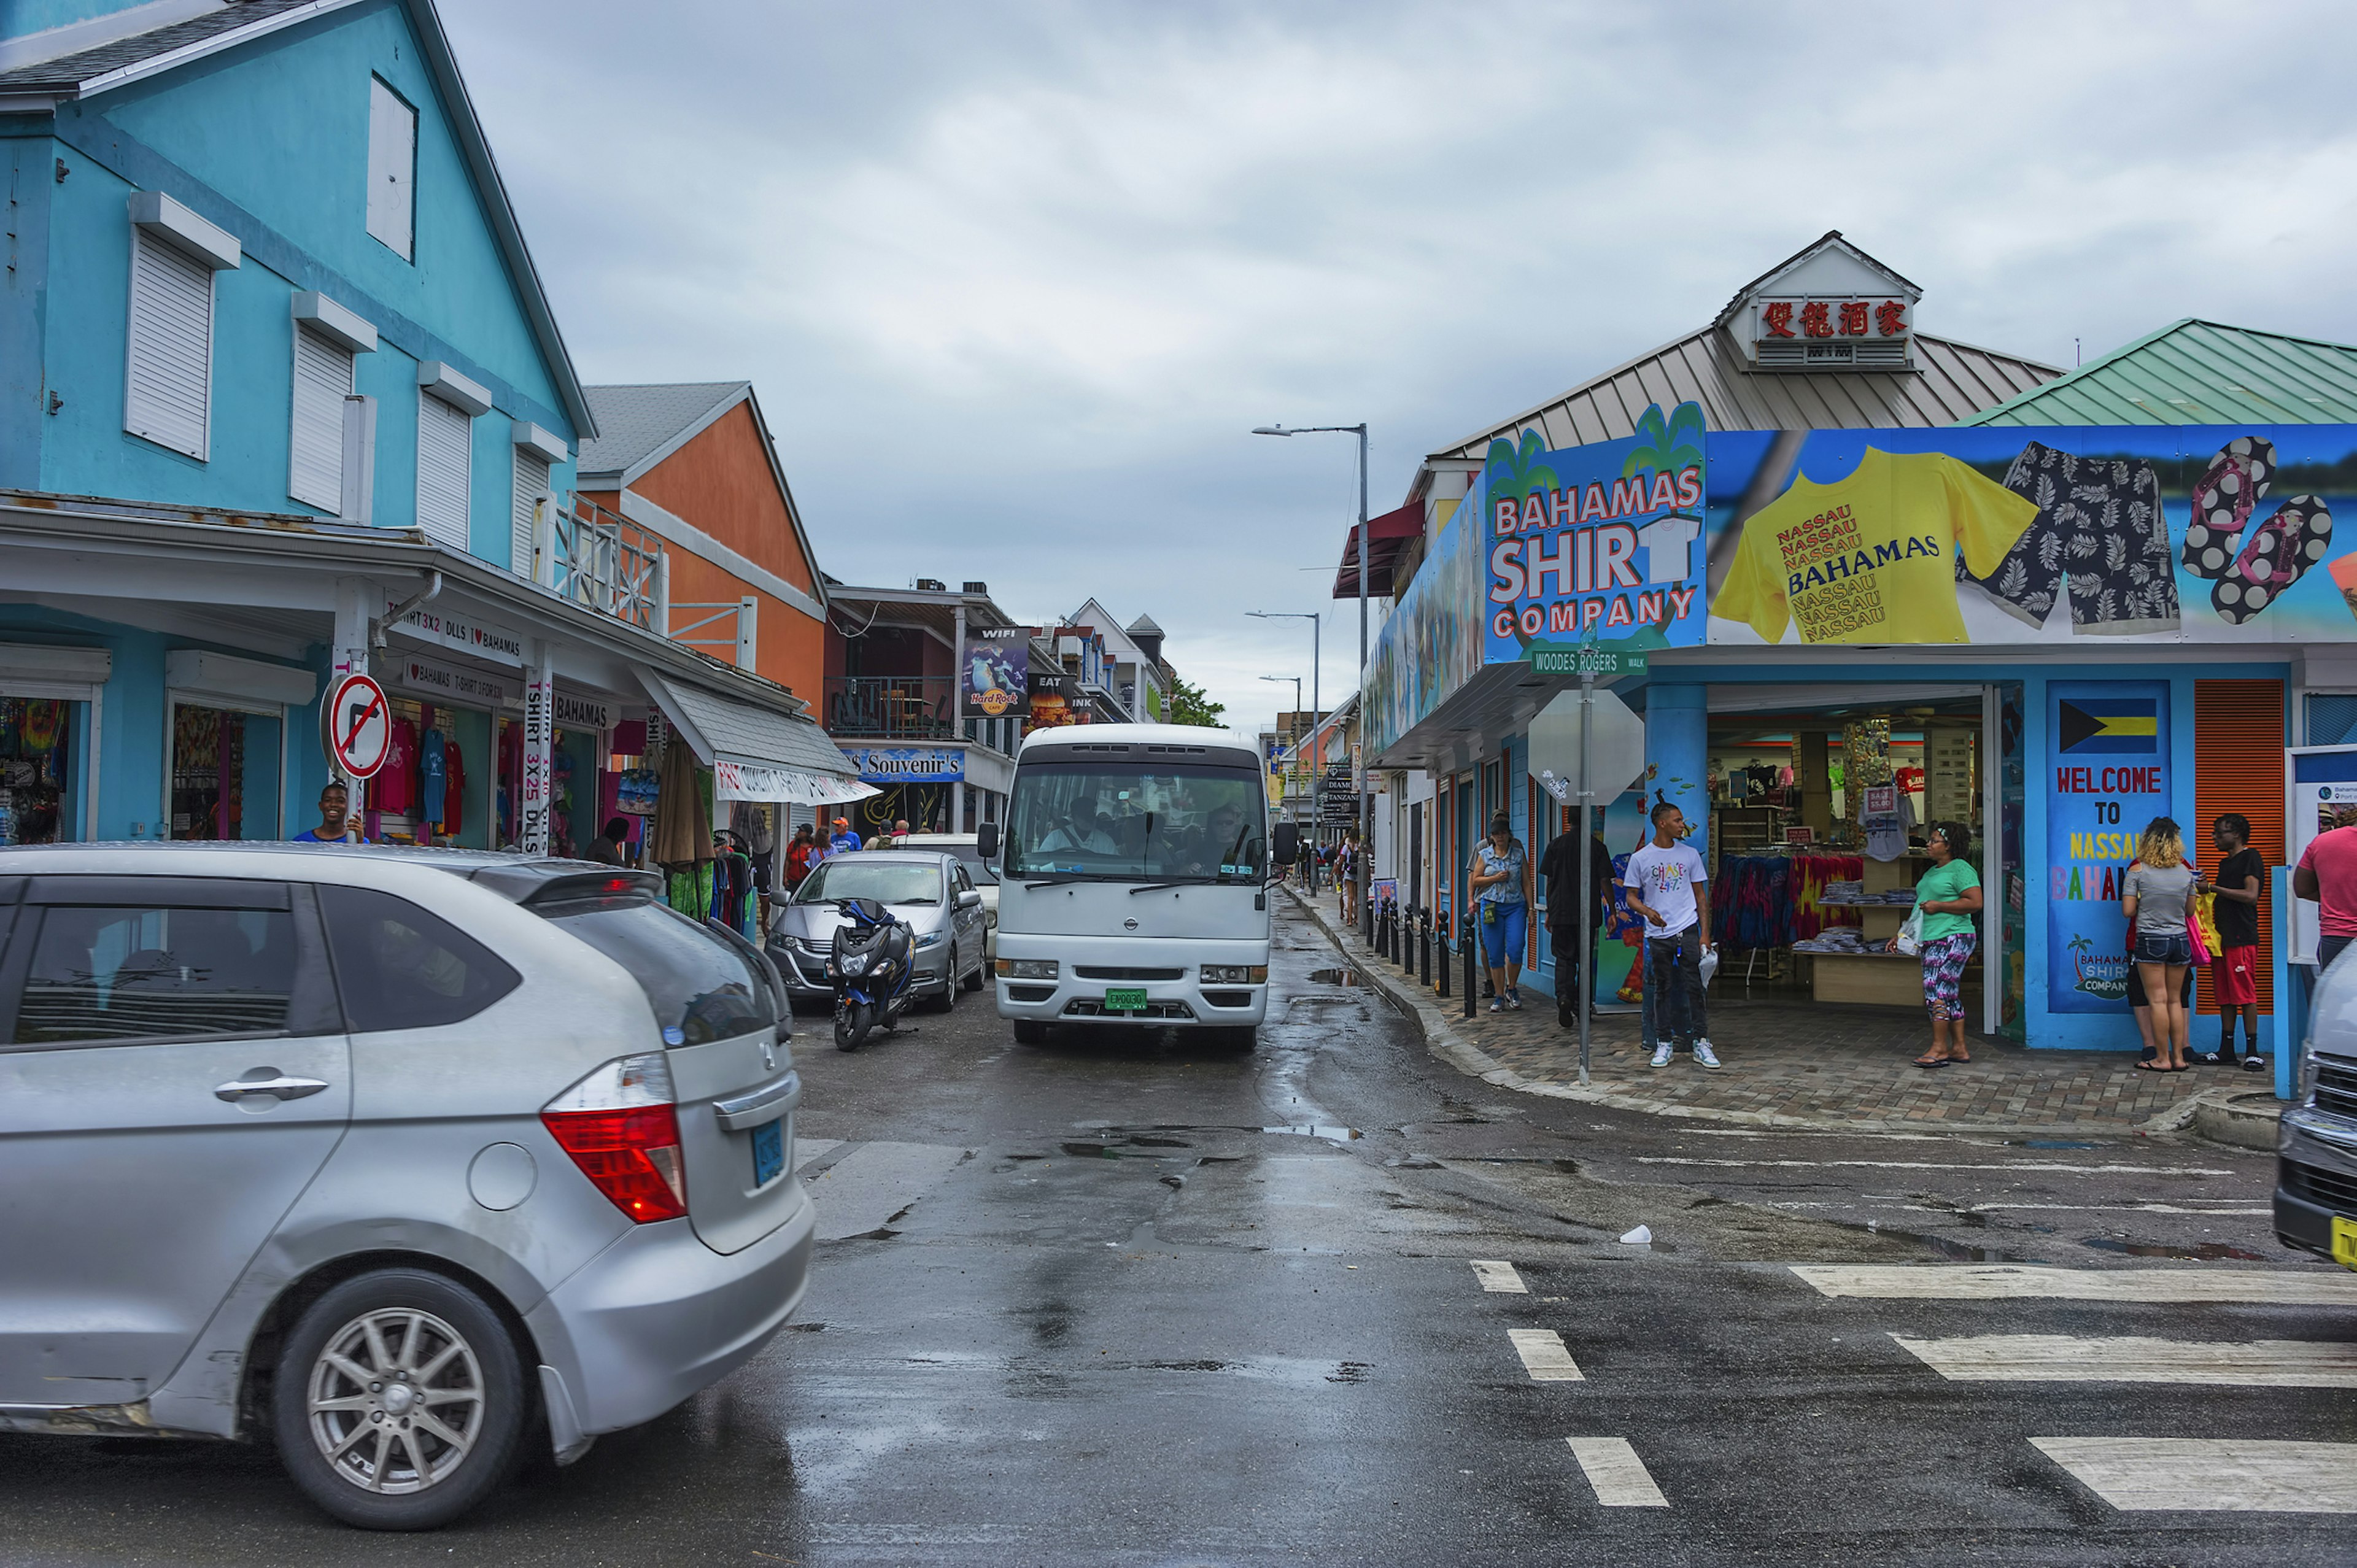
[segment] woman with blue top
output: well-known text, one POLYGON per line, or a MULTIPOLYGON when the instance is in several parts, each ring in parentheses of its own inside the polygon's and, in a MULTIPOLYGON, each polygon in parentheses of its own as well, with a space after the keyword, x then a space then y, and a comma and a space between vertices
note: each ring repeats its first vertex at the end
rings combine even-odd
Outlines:
POLYGON ((1512 835, 1508 817, 1501 811, 1491 822, 1489 838, 1477 847, 1468 884, 1476 897, 1476 918, 1490 972, 1493 992, 1490 1012, 1522 1009, 1517 982, 1528 929, 1530 868, 1525 849, 1512 835))
MULTIPOLYGON (((1913 1060, 1915 1066, 1929 1069, 1969 1061, 1961 991, 1962 975, 1977 942, 1974 921, 1983 908, 1984 894, 1976 873, 1964 857, 1970 847, 1970 830, 1962 823, 1935 823, 1927 838, 1926 851, 1933 865, 1918 882, 1915 902, 1923 990, 1933 1037, 1930 1051, 1913 1060)), ((1895 937, 1889 950, 1898 950, 1895 937)))

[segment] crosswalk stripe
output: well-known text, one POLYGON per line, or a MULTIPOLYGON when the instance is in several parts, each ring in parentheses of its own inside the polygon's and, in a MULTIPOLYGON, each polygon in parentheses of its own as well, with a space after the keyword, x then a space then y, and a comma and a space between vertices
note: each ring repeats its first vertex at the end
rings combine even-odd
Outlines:
POLYGON ((1792 1265, 1792 1273, 1827 1296, 1970 1300, 2045 1297, 2131 1303, 2237 1302, 2307 1305, 2357 1305, 2357 1274, 2346 1273, 2187 1269, 2085 1270, 1995 1264, 1914 1264, 1907 1265, 1792 1265))
POLYGON ((1668 1502, 1628 1440, 1618 1437, 1572 1437, 1566 1438, 1601 1507, 1668 1507, 1668 1502))
POLYGON ((1527 1288, 1511 1262, 1489 1260, 1469 1260, 1484 1292, 1527 1294, 1527 1288))
POLYGON ((2132 1174, 2148 1176, 2228 1176, 2235 1172, 2214 1167, 2105 1164, 2094 1165, 2037 1161, 1950 1163, 1852 1159, 1818 1161, 1790 1159, 1752 1160, 1678 1156, 1637 1156, 1634 1163, 1650 1165, 1722 1167, 1800 1168, 1829 1168, 1845 1167, 1929 1171, 2051 1172, 2072 1174, 2132 1174))
POLYGON ((1558 1332, 1551 1329, 1517 1328, 1509 1330, 1509 1336, 1533 1381, 1584 1381, 1584 1376, 1565 1346, 1558 1332))
POLYGON ((2357 1444, 2310 1442, 2118 1437, 2032 1437, 2031 1443, 2113 1507, 2126 1511, 2170 1510, 2357 1513, 2357 1444))
POLYGON ((1918 1340, 1893 1333, 1894 1341, 1949 1380, 1994 1381, 2086 1381, 2269 1387, 2357 1387, 2357 1345, 2316 1341, 2201 1342, 2132 1337, 2099 1338, 2041 1335, 2005 1335, 1918 1340))

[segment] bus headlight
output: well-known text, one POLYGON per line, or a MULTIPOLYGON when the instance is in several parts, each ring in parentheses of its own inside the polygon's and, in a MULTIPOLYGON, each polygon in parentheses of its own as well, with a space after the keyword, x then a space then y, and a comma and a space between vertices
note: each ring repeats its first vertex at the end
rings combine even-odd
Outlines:
POLYGON ((1059 961, 1047 960, 998 958, 994 961, 997 977, 1009 979, 1055 981, 1060 977, 1059 961))
POLYGON ((1267 965, 1229 965, 1207 964, 1200 968, 1200 980, 1203 984, 1262 984, 1267 982, 1268 969, 1267 965))

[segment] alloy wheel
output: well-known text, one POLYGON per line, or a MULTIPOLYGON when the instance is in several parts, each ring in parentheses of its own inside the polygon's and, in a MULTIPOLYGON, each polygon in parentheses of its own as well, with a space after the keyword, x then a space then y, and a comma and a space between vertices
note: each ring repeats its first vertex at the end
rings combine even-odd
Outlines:
POLYGON ((452 1326, 432 1314, 404 1306, 369 1311, 350 1320, 328 1339, 312 1365, 307 1390, 307 1424, 319 1454, 337 1476, 363 1491, 389 1494, 419 1493, 447 1479, 464 1464, 483 1427, 486 1412, 483 1374, 474 1350, 452 1326))

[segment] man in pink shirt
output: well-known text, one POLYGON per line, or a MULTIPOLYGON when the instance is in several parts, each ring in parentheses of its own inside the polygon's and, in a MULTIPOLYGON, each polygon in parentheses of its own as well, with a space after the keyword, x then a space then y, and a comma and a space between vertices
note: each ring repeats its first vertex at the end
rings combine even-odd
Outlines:
POLYGON ((2335 814, 2338 825, 2313 839, 2293 872, 2292 889, 2296 897, 2316 901, 2319 907, 2319 977, 2357 937, 2357 809, 2343 807, 2335 814))

